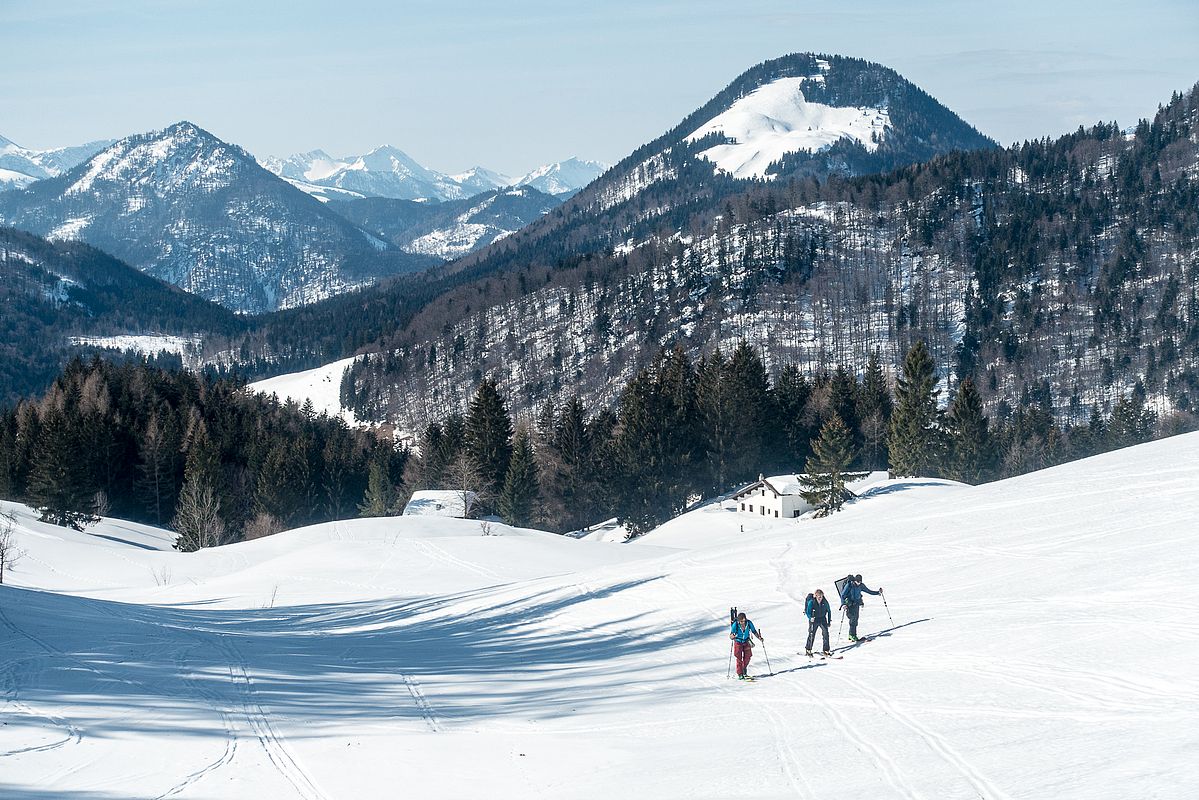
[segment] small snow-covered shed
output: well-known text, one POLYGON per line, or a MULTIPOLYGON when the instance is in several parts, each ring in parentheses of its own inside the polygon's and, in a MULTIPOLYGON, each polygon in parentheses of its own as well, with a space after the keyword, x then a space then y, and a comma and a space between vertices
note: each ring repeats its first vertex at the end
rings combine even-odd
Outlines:
POLYGON ((403 516, 437 516, 457 518, 468 518, 476 503, 477 497, 475 492, 455 490, 423 490, 414 492, 403 510, 403 516))
POLYGON ((732 500, 737 502, 737 511, 776 519, 797 518, 813 508, 800 494, 801 489, 800 478, 796 475, 783 475, 766 478, 762 476, 755 482, 734 493, 732 500))

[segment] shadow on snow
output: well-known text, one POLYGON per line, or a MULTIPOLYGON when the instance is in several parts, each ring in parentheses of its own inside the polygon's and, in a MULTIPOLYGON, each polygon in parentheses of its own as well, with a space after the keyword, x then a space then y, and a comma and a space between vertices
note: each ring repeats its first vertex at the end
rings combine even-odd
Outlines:
MULTIPOLYGON (((0 586, 0 676, 10 697, 61 715, 87 735, 117 735, 125 731, 224 735, 219 716, 262 707, 273 716, 318 732, 322 724, 353 721, 369 724, 408 719, 436 728, 492 717, 549 718, 628 698, 629 675, 664 692, 688 693, 689 664, 654 657, 658 651, 723 633, 723 623, 703 619, 667 631, 643 621, 641 598, 617 598, 634 611, 617 619, 606 609, 601 625, 571 618, 580 606, 607 600, 659 578, 615 582, 586 593, 571 588, 503 587, 503 599, 488 596, 496 587, 440 597, 253 609, 128 604, 0 586)), ((26 725, 47 717, 25 716, 26 725)))

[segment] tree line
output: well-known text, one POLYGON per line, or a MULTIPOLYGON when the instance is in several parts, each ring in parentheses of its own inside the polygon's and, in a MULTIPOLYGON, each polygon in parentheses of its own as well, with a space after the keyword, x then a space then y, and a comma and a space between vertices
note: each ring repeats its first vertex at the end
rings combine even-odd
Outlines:
POLYGON ((787 364, 772 379, 757 349, 743 342, 727 355, 718 349, 694 362, 680 345, 665 350, 625 385, 615 405, 590 411, 578 395, 559 405, 545 403, 534 421, 515 426, 495 380, 482 380, 465 414, 456 412, 426 427, 396 497, 421 488, 473 490, 480 498, 479 513, 499 513, 507 522, 569 532, 615 516, 634 536, 654 528, 699 501, 723 494, 764 474, 809 472, 809 498, 822 514, 831 513, 851 496, 844 484, 860 471, 887 470, 897 476, 943 477, 973 484, 1014 475, 1151 439, 1160 429, 1155 413, 1145 407, 1143 390, 1135 390, 1117 403, 1109 418, 1095 412, 1088 424, 1062 427, 1054 417, 1048 392, 1028 392, 1016 407, 1002 406, 999 419, 986 416, 979 390, 969 378, 954 388, 952 401, 941 404, 938 371, 924 341, 915 343, 892 379, 875 352, 858 371, 843 367, 810 376, 787 364))
POLYGON ((579 396, 542 406, 535 419, 515 423, 496 381, 482 378, 468 407, 424 428, 414 453, 384 436, 353 429, 312 409, 248 392, 242 385, 208 376, 131 364, 73 360, 44 396, 0 413, 0 496, 29 503, 49 522, 81 528, 103 514, 174 527, 184 551, 272 534, 285 528, 356 515, 379 516, 398 514, 413 490, 448 489, 475 493, 474 515, 498 515, 511 524, 569 532, 615 517, 636 537, 703 500, 719 496, 764 474, 807 473, 805 494, 823 516, 853 496, 845 485, 861 472, 886 469, 896 476, 944 477, 972 484, 1019 474, 1173 432, 1144 405, 1144 390, 1135 389, 1104 418, 1097 410, 1086 424, 1061 426, 1053 416, 1048 387, 1026 393, 1015 407, 1002 405, 996 418, 986 416, 977 386, 967 378, 943 404, 937 366, 923 341, 916 342, 896 370, 883 367, 876 351, 861 368, 808 374, 786 364, 771 377, 758 350, 743 341, 727 355, 719 349, 694 361, 681 346, 664 349, 624 386, 615 404, 591 410, 579 396))
POLYGON ((73 359, 41 399, 26 401, 0 413, 0 497, 22 501, 40 510, 44 520, 81 529, 99 516, 109 515, 176 528, 180 535, 178 547, 186 550, 274 533, 281 529, 350 516, 370 506, 371 475, 376 487, 399 482, 404 452, 397 453, 389 438, 347 428, 342 420, 316 414, 309 402, 302 407, 249 392, 241 384, 187 371, 168 371, 141 364, 116 364, 95 358, 89 362, 73 359))

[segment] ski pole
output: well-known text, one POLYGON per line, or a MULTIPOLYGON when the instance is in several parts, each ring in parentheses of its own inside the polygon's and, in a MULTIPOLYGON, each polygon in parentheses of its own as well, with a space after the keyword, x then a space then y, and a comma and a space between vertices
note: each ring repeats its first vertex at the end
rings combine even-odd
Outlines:
POLYGON ((728 668, 726 671, 726 679, 731 679, 731 674, 732 664, 734 649, 734 644, 731 640, 730 645, 730 653, 729 657, 728 668))
POLYGON ((890 623, 894 628, 894 623, 893 619, 890 614, 885 595, 880 589, 880 595, 883 600, 885 609, 886 609, 890 623))
POLYGON ((844 603, 841 607, 841 619, 839 625, 837 639, 839 641, 841 641, 842 629, 843 629, 845 614, 845 608, 844 603))
POLYGON ((763 653, 767 662, 769 675, 771 676, 773 675, 773 671, 769 660, 768 651, 764 642, 764 639, 759 639, 763 647, 763 653))

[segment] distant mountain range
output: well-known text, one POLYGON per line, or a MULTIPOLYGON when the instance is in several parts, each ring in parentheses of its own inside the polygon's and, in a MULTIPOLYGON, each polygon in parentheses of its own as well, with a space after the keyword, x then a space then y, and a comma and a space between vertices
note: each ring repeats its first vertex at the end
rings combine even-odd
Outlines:
POLYGON ((381 147, 364 156, 338 160, 319 150, 260 165, 249 153, 186 121, 161 131, 54 151, 30 151, 0 139, 0 179, 0 222, 56 240, 80 239, 115 255, 147 273, 242 313, 258 313, 307 304, 373 283, 381 277, 424 269, 490 244, 543 215, 603 169, 601 164, 573 159, 543 167, 516 181, 480 167, 452 176, 428 170, 394 147, 381 147), (370 219, 365 229, 354 220, 370 219))
POLYGON ((406 252, 453 260, 504 238, 557 207, 562 200, 526 185, 494 189, 466 199, 432 203, 381 197, 329 200, 329 207, 353 223, 406 252))
POLYGON ((62 175, 34 183, 22 190, 0 193, 0 221, 54 239, 81 239, 124 260, 147 273, 240 312, 261 312, 313 302, 370 283, 382 275, 427 267, 437 261, 389 249, 387 244, 337 215, 320 202, 263 169, 244 149, 220 140, 190 122, 180 122, 164 130, 122 139, 62 175))
POLYGON ((38 151, 22 148, 0 134, 0 190, 26 187, 36 181, 60 175, 112 144, 112 140, 96 141, 77 146, 38 151))
POLYGON ((283 158, 261 158, 262 165, 299 188, 321 199, 348 199, 358 197, 379 197, 407 200, 441 201, 458 200, 510 186, 530 186, 548 195, 562 196, 574 193, 603 173, 606 164, 574 158, 545 165, 517 179, 478 166, 461 173, 449 175, 424 167, 404 152, 389 145, 384 145, 364 155, 335 158, 320 149, 283 158))

